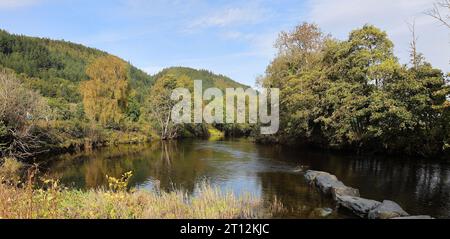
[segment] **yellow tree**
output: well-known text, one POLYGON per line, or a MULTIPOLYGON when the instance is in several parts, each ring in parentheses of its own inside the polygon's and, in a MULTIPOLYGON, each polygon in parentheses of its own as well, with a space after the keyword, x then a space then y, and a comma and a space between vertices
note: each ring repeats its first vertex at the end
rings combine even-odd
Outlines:
POLYGON ((127 98, 129 89, 128 80, 128 64, 117 57, 111 56, 105 56, 97 59, 88 66, 85 73, 89 76, 90 80, 81 84, 81 91, 83 98, 84 109, 87 116, 90 120, 97 122, 105 126, 119 123, 124 117, 124 113, 127 106, 127 98))

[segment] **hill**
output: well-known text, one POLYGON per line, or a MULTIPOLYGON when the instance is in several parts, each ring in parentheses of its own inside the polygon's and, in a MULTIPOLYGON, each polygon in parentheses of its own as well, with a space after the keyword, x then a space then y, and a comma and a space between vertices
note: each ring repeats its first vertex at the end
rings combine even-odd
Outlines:
MULTIPOLYGON (((110 55, 106 52, 74 43, 61 40, 55 40, 11 34, 3 30, 0 30, 0 67, 10 69, 26 78, 25 83, 31 88, 38 91, 45 97, 54 98, 67 103, 77 103, 81 102, 81 98, 78 88, 80 82, 88 79, 86 72, 86 67, 93 61, 99 57, 110 55)), ((167 68, 158 73, 154 76, 151 76, 128 63, 131 88, 136 91, 138 100, 141 102, 149 87, 153 84, 154 80, 166 74, 171 74, 177 76, 185 75, 193 79, 202 79, 204 88, 217 87, 221 89, 242 87, 247 88, 249 87, 235 81, 224 75, 219 75, 204 69, 200 70, 184 67, 173 67, 167 68)))
MULTIPOLYGON (((27 78, 26 83, 32 88, 39 91, 45 97, 57 98, 67 102, 74 103, 80 102, 81 98, 78 90, 78 86, 81 81, 88 80, 86 73, 86 67, 94 60, 99 57, 109 55, 108 53, 81 45, 65 41, 11 34, 0 29, 0 67, 11 69, 27 78)), ((133 89, 144 89, 151 85, 153 78, 144 72, 129 64, 129 68, 130 84, 133 89)))
POLYGON ((155 79, 156 79, 164 75, 173 75, 177 77, 185 75, 194 80, 203 80, 203 88, 216 87, 220 89, 231 88, 237 88, 241 87, 245 89, 249 87, 249 86, 244 85, 235 81, 228 77, 223 75, 213 73, 213 72, 203 69, 196 69, 185 67, 170 67, 163 70, 155 75, 155 79))
MULTIPOLYGON (((149 104, 155 84, 160 77, 167 75, 175 76, 176 79, 203 80, 204 88, 215 87, 222 89, 228 88, 247 87, 223 75, 218 75, 206 70, 199 70, 183 67, 170 67, 152 76, 133 66, 129 63, 106 52, 71 42, 12 34, 0 29, 0 74, 3 78, 0 88, 12 90, 3 96, 10 99, 9 105, 23 105, 20 110, 9 107, 7 111, 0 112, 0 154, 17 157, 30 151, 32 156, 37 150, 12 150, 7 155, 2 145, 15 149, 14 142, 20 142, 24 145, 36 145, 42 153, 50 148, 58 150, 62 148, 67 149, 97 146, 99 145, 147 141, 148 136, 158 137, 162 125, 149 116, 154 106, 149 104), (32 137, 15 140, 15 134, 8 133, 12 129, 22 133, 26 128, 32 137), (32 98, 25 102, 25 96, 32 96, 39 100, 41 110, 37 111, 32 98), (23 118, 20 125, 7 114, 23 118), (37 113, 32 116, 30 112, 37 113)), ((191 135, 201 137, 207 135, 205 125, 194 127, 176 128, 180 132, 177 136, 191 135)))

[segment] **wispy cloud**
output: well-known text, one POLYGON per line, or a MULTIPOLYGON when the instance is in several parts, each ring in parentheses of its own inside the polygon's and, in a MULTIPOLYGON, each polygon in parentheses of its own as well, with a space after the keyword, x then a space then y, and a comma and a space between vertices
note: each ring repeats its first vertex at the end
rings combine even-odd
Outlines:
POLYGON ((320 25, 325 24, 329 24, 338 25, 354 23, 355 24, 366 21, 386 25, 395 25, 401 23, 414 16, 422 15, 422 13, 430 7, 435 0, 399 0, 395 1, 387 0, 342 0, 338 1, 328 0, 315 0, 310 2, 310 11, 309 16, 320 25))
POLYGON ((13 9, 25 7, 32 6, 42 1, 40 0, 0 0, 0 9, 13 9))
POLYGON ((250 25, 259 23, 263 21, 268 14, 269 14, 267 10, 256 4, 247 4, 249 5, 241 6, 227 7, 218 11, 213 12, 206 16, 194 19, 188 26, 189 29, 198 29, 214 27, 218 27, 220 28, 225 27, 246 25, 250 25))

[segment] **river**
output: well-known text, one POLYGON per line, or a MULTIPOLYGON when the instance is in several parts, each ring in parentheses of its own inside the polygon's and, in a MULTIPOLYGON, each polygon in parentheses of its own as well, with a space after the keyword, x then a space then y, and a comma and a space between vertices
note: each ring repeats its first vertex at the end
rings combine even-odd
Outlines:
MULTIPOLYGON (((249 194, 269 202, 276 200, 282 203, 286 210, 274 217, 281 218, 319 218, 316 212, 318 208, 335 208, 331 201, 323 198, 305 183, 302 173, 308 169, 326 171, 336 175, 345 184, 359 189, 362 197, 378 200, 388 199, 397 202, 410 214, 420 215, 424 214, 439 218, 450 218, 450 162, 424 160, 396 157, 384 157, 344 155, 316 150, 268 145, 258 145, 246 139, 217 141, 193 140, 165 143, 157 142, 147 145, 126 145, 73 154, 58 155, 50 159, 51 163, 47 170, 47 174, 60 179, 65 186, 87 189, 106 187, 106 175, 117 177, 128 171, 133 171, 134 175, 131 180, 131 186, 141 189, 153 189, 156 183, 162 190, 169 191, 180 188, 190 194, 195 194, 200 184, 206 181, 223 190, 233 191, 236 195, 249 194)), ((335 210, 328 218, 347 218, 352 216, 335 210)))

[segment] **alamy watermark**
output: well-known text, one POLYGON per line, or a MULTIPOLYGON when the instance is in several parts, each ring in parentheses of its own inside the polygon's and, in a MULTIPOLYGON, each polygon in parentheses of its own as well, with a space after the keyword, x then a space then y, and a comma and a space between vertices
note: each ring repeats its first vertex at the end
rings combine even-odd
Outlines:
POLYGON ((174 90, 171 95, 171 100, 178 101, 171 110, 171 119, 175 124, 190 123, 200 124, 204 122, 210 124, 216 123, 219 124, 227 123, 229 124, 233 123, 242 124, 246 123, 253 124, 261 124, 260 130, 262 134, 268 135, 277 133, 279 128, 279 89, 275 88, 264 88, 258 91, 251 88, 245 90, 242 88, 229 88, 225 89, 225 97, 223 91, 217 88, 208 88, 203 91, 202 80, 194 80, 194 91, 193 96, 188 88, 178 88, 174 90), (205 105, 204 102, 210 102, 205 105))

